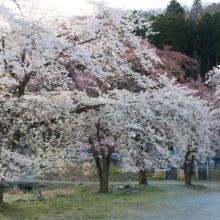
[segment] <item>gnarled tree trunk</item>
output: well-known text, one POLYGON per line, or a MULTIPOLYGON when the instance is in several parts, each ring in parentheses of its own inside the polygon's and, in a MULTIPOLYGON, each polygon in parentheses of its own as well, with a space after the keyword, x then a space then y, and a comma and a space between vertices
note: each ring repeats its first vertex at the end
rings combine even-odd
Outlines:
POLYGON ((139 170, 139 185, 148 185, 146 174, 146 171, 144 170, 139 170))
POLYGON ((110 167, 111 157, 111 153, 109 153, 106 157, 103 153, 102 158, 102 165, 100 159, 96 151, 93 151, 93 153, 95 160, 98 172, 99 179, 100 183, 100 186, 99 193, 108 193, 109 175, 110 167))
POLYGON ((100 188, 99 192, 102 193, 107 193, 108 191, 109 178, 110 164, 110 159, 106 157, 104 158, 103 159, 102 166, 102 170, 101 174, 100 172, 98 173, 102 175, 99 175, 100 184, 100 188))
POLYGON ((194 151, 187 151, 186 155, 185 156, 184 167, 185 181, 185 185, 187 186, 191 186, 192 184, 191 182, 193 174, 193 169, 195 157, 196 156, 192 155, 192 159, 190 161, 189 160, 189 156, 190 154, 196 152, 194 151), (188 167, 188 160, 189 162, 189 165, 188 167))
POLYGON ((3 192, 2 179, 0 179, 0 203, 3 203, 3 192))

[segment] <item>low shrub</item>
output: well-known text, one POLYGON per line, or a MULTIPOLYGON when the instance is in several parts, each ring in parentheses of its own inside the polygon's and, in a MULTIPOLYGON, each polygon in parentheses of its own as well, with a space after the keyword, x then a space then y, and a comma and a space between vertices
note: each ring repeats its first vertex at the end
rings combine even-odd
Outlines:
POLYGON ((24 193, 15 185, 11 191, 10 190, 9 195, 23 195, 24 193))
POLYGON ((179 170, 179 180, 185 180, 185 177, 184 170, 179 170))
POLYGON ((122 171, 121 167, 114 166, 114 168, 113 166, 110 170, 110 175, 122 174, 122 171))
POLYGON ((164 171, 155 171, 153 177, 153 179, 163 180, 164 178, 164 171))

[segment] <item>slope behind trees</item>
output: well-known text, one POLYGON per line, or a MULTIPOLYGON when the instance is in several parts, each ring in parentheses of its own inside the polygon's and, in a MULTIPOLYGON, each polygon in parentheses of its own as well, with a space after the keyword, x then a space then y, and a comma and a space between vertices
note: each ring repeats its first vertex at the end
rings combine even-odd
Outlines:
POLYGON ((218 3, 213 3, 205 7, 205 11, 206 11, 210 14, 211 14, 220 10, 220 2, 218 3))

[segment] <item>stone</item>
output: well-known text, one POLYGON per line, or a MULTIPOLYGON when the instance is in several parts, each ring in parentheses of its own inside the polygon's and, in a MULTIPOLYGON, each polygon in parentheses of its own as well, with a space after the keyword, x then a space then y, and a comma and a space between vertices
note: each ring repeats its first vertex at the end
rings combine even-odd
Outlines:
POLYGON ((139 191, 133 186, 129 184, 125 184, 127 185, 119 186, 114 187, 113 192, 116 192, 121 191, 122 192, 123 191, 129 193, 135 193, 139 191))
POLYGON ((19 199, 15 201, 16 203, 21 202, 26 202, 28 201, 23 199, 19 199))

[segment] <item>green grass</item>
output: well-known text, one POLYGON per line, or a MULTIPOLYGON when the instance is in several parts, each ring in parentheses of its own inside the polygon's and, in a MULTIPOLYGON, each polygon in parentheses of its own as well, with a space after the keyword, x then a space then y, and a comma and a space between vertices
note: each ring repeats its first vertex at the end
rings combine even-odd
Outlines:
POLYGON ((131 193, 119 192, 113 193, 112 190, 114 186, 110 186, 109 193, 105 194, 97 193, 98 189, 98 185, 90 185, 76 186, 65 184, 47 184, 47 188, 51 190, 41 192, 46 199, 43 201, 37 201, 34 192, 22 195, 13 195, 5 194, 5 200, 6 204, 0 207, 0 220, 17 219, 15 220, 24 219, 54 219, 95 219, 118 218, 124 219, 134 217, 138 217, 138 213, 137 210, 142 209, 147 209, 148 212, 156 210, 157 208, 156 202, 167 198, 167 192, 154 187, 140 188, 138 193, 131 193))
POLYGON ((118 174, 122 174, 122 168, 118 166, 113 166, 112 168, 111 166, 110 172, 110 176, 112 176, 118 174))

